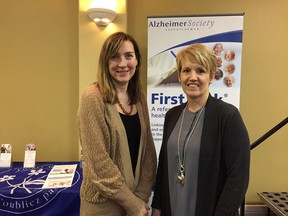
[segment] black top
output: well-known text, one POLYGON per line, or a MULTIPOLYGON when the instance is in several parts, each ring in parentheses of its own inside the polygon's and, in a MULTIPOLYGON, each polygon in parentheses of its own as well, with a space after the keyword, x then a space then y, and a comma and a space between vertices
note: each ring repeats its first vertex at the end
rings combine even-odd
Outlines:
POLYGON ((137 113, 134 115, 125 115, 121 113, 120 112, 120 116, 124 125, 125 128, 128 141, 130 154, 133 171, 133 172, 135 176, 135 171, 137 163, 139 148, 141 132, 140 120, 139 119, 138 113, 137 113))

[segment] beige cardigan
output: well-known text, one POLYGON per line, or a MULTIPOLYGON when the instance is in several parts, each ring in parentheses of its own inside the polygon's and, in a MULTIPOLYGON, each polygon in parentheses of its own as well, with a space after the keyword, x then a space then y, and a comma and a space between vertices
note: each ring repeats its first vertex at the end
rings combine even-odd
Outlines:
POLYGON ((126 211, 128 215, 137 215, 143 203, 141 200, 148 202, 155 179, 157 161, 155 148, 150 128, 149 116, 146 99, 143 93, 141 100, 136 104, 139 116, 141 127, 141 134, 139 152, 137 165, 134 178, 125 128, 115 105, 103 102, 98 88, 95 84, 91 84, 82 94, 79 108, 77 116, 77 125, 85 163, 83 174, 83 180, 81 188, 80 198, 95 204, 107 201, 107 199, 113 200, 122 206, 126 211))

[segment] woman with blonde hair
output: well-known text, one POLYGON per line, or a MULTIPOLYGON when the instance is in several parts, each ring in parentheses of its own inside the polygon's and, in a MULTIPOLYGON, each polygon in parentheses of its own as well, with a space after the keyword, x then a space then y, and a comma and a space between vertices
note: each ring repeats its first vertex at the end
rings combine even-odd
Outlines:
POLYGON ((160 152, 156 183, 152 205, 152 216, 236 216, 248 186, 249 176, 250 150, 248 133, 238 109, 232 105, 211 96, 208 89, 214 78, 214 74, 217 68, 215 55, 207 47, 201 44, 193 44, 177 52, 176 60, 178 71, 178 79, 187 98, 187 102, 172 108, 167 112, 165 117, 162 144, 160 152))

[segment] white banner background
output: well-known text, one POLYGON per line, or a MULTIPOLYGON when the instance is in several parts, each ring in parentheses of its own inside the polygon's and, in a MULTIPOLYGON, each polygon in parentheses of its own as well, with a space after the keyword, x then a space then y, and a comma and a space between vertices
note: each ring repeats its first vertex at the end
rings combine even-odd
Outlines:
POLYGON ((206 15, 175 17, 148 17, 148 55, 147 88, 147 95, 151 125, 152 132, 156 148, 157 154, 159 154, 162 141, 162 136, 165 113, 172 107, 180 104, 186 102, 186 98, 178 82, 175 56, 180 49, 194 43, 202 43, 212 50, 217 43, 221 43, 224 49, 218 56, 221 63, 218 68, 223 73, 222 77, 214 81, 210 86, 210 95, 232 104, 239 108, 240 102, 240 92, 242 49, 243 15, 206 15), (235 55, 233 59, 229 61, 225 57, 227 51, 232 51, 235 55), (233 81, 230 87, 224 79, 233 81))

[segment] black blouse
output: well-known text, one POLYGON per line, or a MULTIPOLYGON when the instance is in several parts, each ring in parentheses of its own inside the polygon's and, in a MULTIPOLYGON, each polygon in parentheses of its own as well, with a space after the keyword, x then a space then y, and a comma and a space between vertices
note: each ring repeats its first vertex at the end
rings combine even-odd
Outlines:
POLYGON ((139 119, 138 113, 137 113, 134 115, 125 115, 121 113, 120 112, 120 116, 124 125, 126 132, 127 137, 129 146, 131 160, 134 176, 137 163, 139 149, 141 132, 140 120, 139 119))

